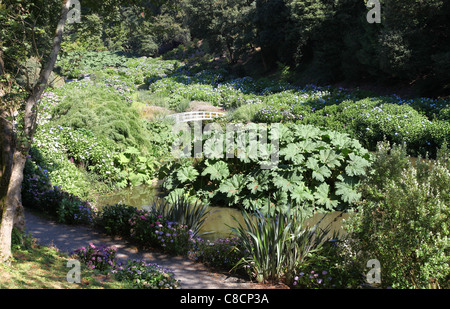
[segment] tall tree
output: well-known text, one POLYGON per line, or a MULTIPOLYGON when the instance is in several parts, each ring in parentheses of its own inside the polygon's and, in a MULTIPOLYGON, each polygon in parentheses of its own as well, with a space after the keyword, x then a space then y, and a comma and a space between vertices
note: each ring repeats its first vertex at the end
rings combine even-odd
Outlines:
MULTIPOLYGON (((21 187, 23 179, 23 170, 36 127, 37 110, 37 103, 41 96, 48 82, 49 77, 53 69, 56 62, 70 5, 70 0, 65 0, 60 2, 61 12, 60 18, 55 31, 52 48, 44 67, 41 69, 39 77, 37 81, 32 88, 27 89, 29 92, 24 102, 23 117, 18 125, 21 130, 17 130, 11 121, 15 116, 18 110, 19 106, 4 106, 2 99, 1 114, 4 136, 3 138, 7 146, 2 153, 3 157, 4 171, 2 184, 7 185, 6 196, 2 196, 2 218, 0 229, 0 258, 2 261, 11 257, 11 236, 14 222, 17 217, 17 212, 21 207, 21 187)), ((15 18, 28 18, 29 12, 22 10, 21 4, 15 3, 6 3, 2 9, 6 15, 16 12, 20 14, 9 16, 15 18)), ((2 68, 4 80, 10 84, 14 83, 10 76, 6 76, 6 71, 2 68)), ((3 58, 0 62, 4 63, 3 58)))
MULTIPOLYGON (((20 227, 24 227, 24 220, 21 211, 21 188, 25 163, 35 131, 39 100, 48 82, 55 65, 61 44, 68 13, 72 13, 72 0, 8 0, 0 2, 0 95, 1 99, 0 110, 0 130, 1 134, 0 163, 0 204, 1 214, 0 237, 0 261, 6 261, 11 255, 11 240, 12 230, 15 224, 20 227), (37 80, 31 80, 24 62, 33 56, 37 61, 41 63, 37 80), (25 83, 18 82, 20 76, 25 76, 25 83)), ((124 4, 136 6, 141 6, 143 11, 151 9, 150 2, 162 5, 164 1, 155 0, 147 1, 132 0, 128 1, 109 1, 83 0, 83 8, 89 12, 108 14, 124 4)))

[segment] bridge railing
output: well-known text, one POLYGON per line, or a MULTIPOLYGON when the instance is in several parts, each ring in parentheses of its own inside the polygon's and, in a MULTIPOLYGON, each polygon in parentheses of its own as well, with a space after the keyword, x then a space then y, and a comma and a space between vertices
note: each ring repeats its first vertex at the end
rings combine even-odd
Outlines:
POLYGON ((175 122, 186 122, 191 121, 208 120, 213 119, 218 117, 222 117, 226 115, 225 113, 221 112, 199 111, 195 111, 197 112, 191 112, 179 113, 166 116, 167 118, 171 118, 175 120, 175 122))

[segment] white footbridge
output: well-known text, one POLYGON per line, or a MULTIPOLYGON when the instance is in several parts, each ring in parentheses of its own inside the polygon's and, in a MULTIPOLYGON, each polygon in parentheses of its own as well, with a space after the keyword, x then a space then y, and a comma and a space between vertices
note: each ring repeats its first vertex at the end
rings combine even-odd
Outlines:
POLYGON ((212 120, 219 117, 223 117, 227 114, 222 112, 199 111, 194 111, 196 112, 188 112, 173 114, 166 116, 166 118, 170 119, 174 119, 175 123, 184 122, 195 121, 208 120, 212 120))

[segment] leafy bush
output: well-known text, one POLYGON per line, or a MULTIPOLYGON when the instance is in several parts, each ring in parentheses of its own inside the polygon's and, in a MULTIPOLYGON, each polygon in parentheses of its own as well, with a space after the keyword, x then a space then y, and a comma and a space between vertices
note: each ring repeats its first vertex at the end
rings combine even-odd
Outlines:
POLYGON ((94 269, 101 271, 105 271, 115 266, 116 262, 115 257, 117 249, 114 247, 108 247, 105 245, 96 246, 92 243, 89 243, 89 246, 76 249, 74 253, 80 261, 87 265, 89 268, 94 269))
MULTIPOLYGON (((41 127, 35 135, 33 144, 30 150, 30 155, 28 158, 24 172, 24 187, 30 194, 39 195, 39 192, 44 192, 56 186, 70 193, 85 199, 90 193, 94 193, 92 186, 92 181, 87 172, 77 167, 67 156, 60 132, 63 128, 41 127)), ((104 188, 100 185, 96 187, 99 191, 104 188)))
POLYGON ((57 217, 59 222, 71 224, 84 224, 89 225, 93 223, 93 219, 95 215, 93 210, 89 202, 81 200, 77 197, 72 195, 62 194, 59 201, 59 206, 57 210, 57 217))
POLYGON ((107 205, 103 206, 95 218, 96 224, 100 226, 108 235, 130 237, 131 226, 129 221, 136 211, 135 207, 126 205, 118 204, 113 205, 107 205))
POLYGON ((171 289, 178 288, 180 283, 175 278, 172 272, 156 264, 147 262, 140 260, 128 260, 125 265, 117 265, 112 272, 113 272, 115 278, 120 281, 126 281, 130 282, 134 288, 143 289, 171 289))
MULTIPOLYGON (((28 157, 24 171, 24 180, 22 190, 22 202, 24 206, 36 209, 57 218, 59 222, 73 224, 91 224, 95 215, 92 205, 86 200, 73 193, 69 192, 62 188, 52 184, 52 177, 56 171, 48 171, 35 163, 28 157)), ((87 192, 83 190, 82 193, 87 192)), ((67 176, 65 179, 69 179, 67 176)))
POLYGON ((448 226, 450 211, 449 207, 450 203, 450 176, 448 151, 445 145, 438 153, 437 161, 424 160, 419 158, 413 165, 407 158, 405 148, 401 146, 390 147, 388 143, 379 143, 372 172, 364 182, 361 191, 364 197, 359 210, 349 223, 348 228, 351 233, 351 237, 355 239, 354 250, 362 252, 361 261, 375 258, 380 261, 382 269, 381 274, 383 287, 403 288, 449 288, 450 271, 449 230, 448 226))
POLYGON ((53 114, 52 122, 55 126, 60 125, 64 127, 69 127, 73 129, 83 129, 90 130, 97 138, 112 141, 123 149, 128 146, 138 147, 144 149, 149 147, 147 140, 148 133, 145 129, 145 122, 140 118, 137 110, 125 102, 117 95, 117 91, 101 83, 96 84, 90 82, 84 87, 79 89, 71 85, 64 88, 64 99, 53 110, 53 114))
POLYGON ((190 229, 192 237, 197 237, 199 234, 208 213, 207 209, 209 205, 205 204, 203 205, 197 201, 198 202, 193 202, 183 196, 175 196, 166 202, 161 203, 157 207, 158 211, 168 220, 184 225, 188 226, 190 229))
MULTIPOLYGON (((176 190, 182 190, 187 194, 198 198, 211 204, 237 207, 242 206, 248 209, 257 209, 265 211, 274 206, 272 201, 276 201, 276 208, 281 211, 286 210, 289 204, 300 207, 306 213, 317 211, 343 210, 359 199, 360 195, 356 190, 360 177, 364 176, 370 163, 370 154, 358 142, 341 133, 299 124, 279 125, 279 159, 278 166, 271 169, 262 169, 261 164, 270 164, 270 144, 262 144, 263 150, 258 154, 251 154, 249 148, 234 148, 234 158, 226 158, 227 145, 221 131, 212 132, 211 138, 206 139, 207 135, 204 136, 204 160, 191 161, 187 160, 169 164, 160 170, 160 178, 164 180, 161 187, 172 194, 176 190)), ((241 126, 237 132, 234 145, 238 145, 239 141, 248 137, 248 126, 241 126)))
POLYGON ((143 247, 148 248, 155 248, 177 255, 186 255, 190 246, 189 241, 191 237, 191 232, 187 226, 170 221, 164 218, 161 214, 154 210, 136 210, 135 214, 130 218, 131 232, 131 239, 143 247))
POLYGON ((92 73, 95 71, 104 69, 107 67, 120 67, 124 65, 128 59, 124 56, 114 52, 104 51, 106 52, 84 51, 73 51, 59 56, 57 64, 61 74, 70 78, 79 78, 83 74, 92 73))
POLYGON ((324 242, 322 246, 307 259, 298 264, 295 271, 295 275, 291 277, 291 281, 285 282, 293 288, 322 289, 338 288, 361 288, 365 284, 363 275, 366 270, 364 265, 355 262, 353 256, 350 256, 348 246, 348 237, 341 234, 338 237, 324 242))
MULTIPOLYGON (((199 237, 192 239, 192 247, 188 257, 195 261, 203 263, 208 266, 222 270, 231 271, 242 258, 247 255, 248 252, 241 248, 241 243, 239 237, 232 237, 217 239, 213 241, 205 240, 199 237)), ((236 270, 245 274, 247 274, 241 270, 236 270)))

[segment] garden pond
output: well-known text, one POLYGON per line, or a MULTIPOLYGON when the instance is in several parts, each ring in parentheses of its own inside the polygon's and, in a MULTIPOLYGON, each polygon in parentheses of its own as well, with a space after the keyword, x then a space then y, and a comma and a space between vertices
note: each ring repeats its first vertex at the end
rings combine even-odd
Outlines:
MULTIPOLYGON (((202 238, 210 240, 215 240, 221 238, 232 236, 231 228, 237 228, 240 224, 245 224, 241 212, 237 208, 214 206, 208 206, 208 214, 201 230, 202 238)), ((97 200, 97 205, 111 205, 120 203, 126 205, 133 206, 139 209, 144 209, 150 207, 155 199, 159 197, 159 192, 157 187, 148 185, 143 185, 139 186, 126 188, 107 195, 99 196, 97 200)), ((307 220, 308 223, 314 224, 323 218, 320 226, 325 227, 330 224, 331 231, 338 231, 343 232, 341 228, 342 224, 342 220, 348 218, 349 214, 336 211, 326 214, 318 214, 307 220)))

